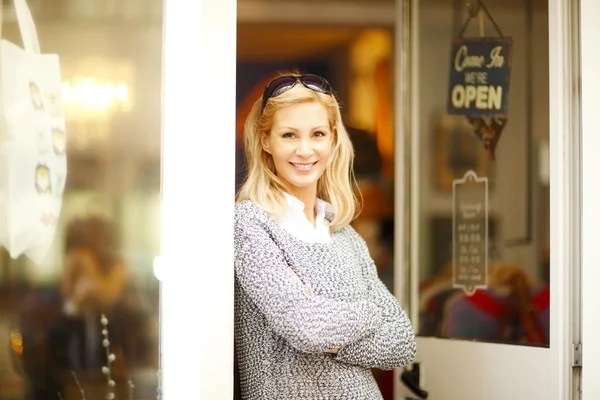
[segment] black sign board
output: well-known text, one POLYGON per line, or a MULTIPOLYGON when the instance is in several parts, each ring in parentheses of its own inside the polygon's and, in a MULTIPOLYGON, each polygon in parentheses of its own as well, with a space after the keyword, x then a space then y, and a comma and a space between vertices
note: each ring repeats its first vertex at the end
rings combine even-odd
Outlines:
POLYGON ((468 171, 462 179, 453 181, 453 287, 462 289, 468 294, 472 294, 478 289, 487 289, 488 274, 488 178, 480 178, 472 171, 468 171))
POLYGON ((447 112, 451 115, 460 115, 470 117, 491 117, 507 115, 512 51, 512 38, 460 38, 452 43, 449 90, 447 112))

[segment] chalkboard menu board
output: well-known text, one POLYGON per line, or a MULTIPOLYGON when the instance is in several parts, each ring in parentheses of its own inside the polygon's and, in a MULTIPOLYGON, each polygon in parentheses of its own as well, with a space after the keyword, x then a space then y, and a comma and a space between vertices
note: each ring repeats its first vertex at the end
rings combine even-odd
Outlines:
POLYGON ((485 177, 479 178, 474 171, 468 171, 463 178, 453 181, 453 287, 461 288, 468 294, 473 294, 478 289, 486 289, 488 280, 488 181, 485 177))

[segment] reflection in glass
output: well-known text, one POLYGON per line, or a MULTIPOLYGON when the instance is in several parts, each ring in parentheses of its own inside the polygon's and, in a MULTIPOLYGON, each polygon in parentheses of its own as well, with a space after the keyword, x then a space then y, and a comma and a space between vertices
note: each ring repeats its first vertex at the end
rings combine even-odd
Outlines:
MULTIPOLYGON (((160 215, 161 37, 161 1, 151 0, 136 6, 134 1, 126 7, 96 7, 85 1, 35 2, 34 17, 43 52, 58 54, 61 62, 62 92, 67 119, 66 150, 68 169, 62 209, 54 244, 40 266, 23 257, 13 260, 0 248, 0 400, 93 399, 156 399, 158 358, 158 282, 154 274, 154 265, 160 251, 160 215)), ((16 24, 4 20, 3 38, 19 45, 21 41, 16 24)))
MULTIPOLYGON (((449 94, 450 50, 452 41, 463 26, 467 13, 464 2, 443 2, 436 0, 420 1, 419 24, 420 81, 416 83, 419 94, 420 125, 419 184, 419 214, 416 219, 420 233, 419 266, 419 335, 437 337, 542 346, 549 345, 549 207, 547 172, 542 162, 547 152, 548 128, 548 48, 540 44, 547 43, 547 4, 528 2, 507 3, 497 0, 486 0, 486 5, 504 35, 513 39, 513 54, 508 105, 508 121, 497 144, 494 160, 465 117, 451 116, 446 113, 446 105, 449 94), (487 178, 489 210, 487 221, 488 257, 487 286, 472 293, 456 287, 456 273, 453 269, 453 240, 464 236, 453 231, 456 221, 453 217, 453 183, 464 177, 467 171, 472 171, 474 176, 487 178)), ((464 37, 498 36, 488 19, 475 19, 464 33, 464 37)))

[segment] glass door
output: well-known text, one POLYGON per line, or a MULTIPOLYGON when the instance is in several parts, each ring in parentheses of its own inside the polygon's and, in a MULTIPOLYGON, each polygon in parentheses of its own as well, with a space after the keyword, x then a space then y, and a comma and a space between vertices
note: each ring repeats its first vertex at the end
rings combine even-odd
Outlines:
POLYGON ((399 2, 398 45, 400 49, 398 119, 404 122, 398 131, 397 168, 404 168, 397 195, 397 212, 408 216, 406 227, 397 224, 398 247, 404 251, 397 259, 398 275, 410 277, 403 287, 410 287, 410 307, 418 339, 417 363, 401 377, 429 392, 430 399, 570 399, 574 373, 571 350, 579 339, 577 302, 571 300, 578 278, 579 230, 578 95, 570 90, 577 77, 579 55, 574 41, 579 11, 561 0, 465 1, 416 0, 399 2), (399 273, 409 266, 410 273, 399 273))

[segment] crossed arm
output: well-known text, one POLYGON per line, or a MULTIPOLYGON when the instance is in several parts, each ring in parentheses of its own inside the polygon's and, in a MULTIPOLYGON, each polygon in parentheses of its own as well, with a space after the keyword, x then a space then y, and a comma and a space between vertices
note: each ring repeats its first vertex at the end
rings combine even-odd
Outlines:
POLYGON ((365 246, 366 255, 370 263, 365 266, 369 285, 369 297, 355 301, 340 301, 316 295, 295 275, 286 262, 283 253, 262 227, 256 224, 235 225, 235 264, 236 278, 242 289, 254 302, 276 334, 286 339, 289 344, 299 351, 309 353, 337 352, 336 361, 372 368, 391 369, 407 364, 414 358, 416 345, 408 317, 377 276, 377 272, 365 246))
POLYGON ((362 254, 366 277, 369 287, 368 301, 377 306, 382 316, 382 324, 378 326, 376 330, 367 334, 358 340, 340 348, 336 358, 340 361, 369 368, 377 368, 387 370, 401 367, 412 362, 416 354, 416 341, 410 320, 398 301, 389 291, 377 275, 377 269, 368 251, 366 244, 361 238, 357 237, 360 255, 362 254))

